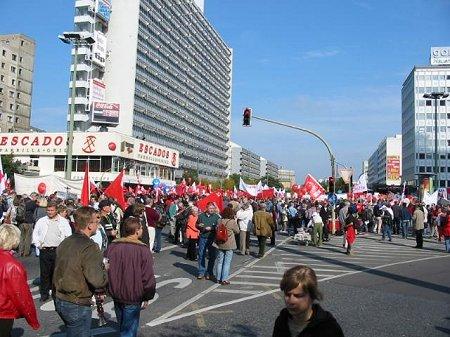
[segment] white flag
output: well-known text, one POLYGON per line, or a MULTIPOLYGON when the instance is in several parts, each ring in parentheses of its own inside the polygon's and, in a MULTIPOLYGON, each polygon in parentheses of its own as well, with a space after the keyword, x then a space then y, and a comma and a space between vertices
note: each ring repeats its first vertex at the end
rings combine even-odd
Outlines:
POLYGON ((353 189, 353 193, 361 193, 366 192, 368 191, 367 182, 367 174, 365 173, 363 173, 359 178, 357 183, 354 185, 353 189))

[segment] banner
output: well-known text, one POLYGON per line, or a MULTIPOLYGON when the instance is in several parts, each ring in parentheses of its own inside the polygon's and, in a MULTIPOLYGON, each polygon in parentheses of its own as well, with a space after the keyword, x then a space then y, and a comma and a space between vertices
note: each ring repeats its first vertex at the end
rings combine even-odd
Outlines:
POLYGON ((363 173, 359 178, 357 183, 353 186, 353 193, 361 193, 366 192, 368 191, 367 182, 367 174, 365 173, 363 173))
POLYGON ((90 84, 89 99, 89 103, 90 105, 95 102, 104 102, 106 98, 106 85, 100 80, 96 78, 97 79, 91 79, 90 84))
POLYGON ((345 168, 346 169, 340 169, 339 171, 340 175, 345 183, 348 184, 350 183, 352 175, 353 175, 353 169, 349 169, 345 168))
POLYGON ((240 177, 239 190, 240 190, 247 193, 251 196, 253 197, 257 197, 260 192, 262 192, 263 189, 261 181, 256 185, 252 185, 246 184, 240 177))
POLYGON ((107 0, 96 0, 96 14, 105 21, 107 22, 110 20, 111 10, 111 2, 107 0))
POLYGON ((15 192, 19 195, 25 194, 29 194, 33 192, 38 192, 38 185, 45 189, 45 195, 49 195, 55 192, 61 192, 73 194, 80 198, 83 180, 66 180, 53 175, 43 176, 26 176, 15 173, 14 175, 15 183, 15 192))
POLYGON ((304 185, 305 190, 313 200, 317 199, 318 198, 326 192, 325 190, 312 175, 308 174, 306 177, 304 185))
POLYGON ((116 103, 94 102, 92 106, 92 122, 94 123, 111 124, 115 125, 119 123, 120 104, 116 103))
POLYGON ((103 33, 99 31, 95 31, 94 36, 95 42, 92 49, 92 61, 98 65, 104 68, 106 63, 106 54, 107 50, 106 47, 107 41, 106 37, 103 33))
POLYGON ((197 206, 201 212, 207 211, 206 210, 207 205, 209 202, 213 202, 219 209, 221 213, 224 210, 223 199, 221 195, 217 193, 211 193, 210 195, 198 201, 197 206))
POLYGON ((386 183, 389 185, 398 185, 401 183, 400 178, 401 173, 400 170, 400 156, 387 156, 386 163, 386 178, 388 182, 386 183))

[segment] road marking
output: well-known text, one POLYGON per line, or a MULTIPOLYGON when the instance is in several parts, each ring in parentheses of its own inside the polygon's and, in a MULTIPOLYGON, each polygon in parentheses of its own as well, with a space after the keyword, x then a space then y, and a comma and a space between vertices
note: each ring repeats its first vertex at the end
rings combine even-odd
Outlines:
MULTIPOLYGON (((173 321, 215 309, 234 304, 254 299, 274 293, 280 291, 279 289, 273 289, 257 294, 226 302, 214 305, 207 307, 194 311, 170 317, 167 317, 163 319, 159 318, 150 322, 146 324, 149 326, 155 326, 173 321)), ((323 279, 317 280, 320 282, 327 281, 348 276, 370 271, 372 270, 376 270, 393 266, 411 263, 443 258, 450 257, 450 254, 445 256, 436 256, 410 260, 386 264, 379 266, 369 268, 365 268, 361 270, 334 276, 330 276, 323 279)), ((233 284, 240 284, 240 282, 233 282, 233 284)))
MULTIPOLYGON (((214 285, 199 293, 199 294, 179 305, 165 314, 161 316, 146 324, 148 326, 154 326, 162 323, 157 323, 167 319, 178 312, 185 308, 216 289, 221 285, 219 283, 214 285)), ((234 273, 230 275, 230 279, 238 275, 255 264, 262 260, 276 249, 277 245, 267 251, 266 255, 262 258, 254 260, 238 270, 234 273)), ((284 240, 278 245, 281 245, 289 239, 289 238, 284 240)))
POLYGON ((160 250, 163 251, 164 251, 172 249, 178 247, 178 245, 172 245, 164 247, 160 250))
MULTIPOLYGON (((200 312, 199 314, 196 314, 196 318, 197 326, 200 328, 205 328, 206 326, 206 324, 203 316, 200 312)), ((199 306, 197 304, 193 304, 191 305, 192 309, 197 310, 199 309, 199 306)))
POLYGON ((263 291, 245 290, 228 289, 224 288, 218 288, 213 291, 215 292, 223 293, 236 294, 251 294, 249 295, 261 293, 263 291))
MULTIPOLYGON (((117 330, 113 328, 109 327, 99 327, 101 328, 97 328, 91 329, 90 334, 90 336, 102 335, 103 334, 112 333, 117 332, 117 330)), ((66 335, 66 333, 64 331, 63 333, 59 333, 43 336, 46 337, 65 337, 66 335)))
POLYGON ((264 274, 270 274, 283 275, 284 273, 284 271, 275 271, 277 272, 265 271, 249 270, 248 270, 244 272, 245 274, 249 273, 264 274))
POLYGON ((255 282, 237 281, 233 281, 232 285, 239 285, 256 286, 262 286, 271 287, 275 287, 279 288, 279 283, 267 283, 255 282))

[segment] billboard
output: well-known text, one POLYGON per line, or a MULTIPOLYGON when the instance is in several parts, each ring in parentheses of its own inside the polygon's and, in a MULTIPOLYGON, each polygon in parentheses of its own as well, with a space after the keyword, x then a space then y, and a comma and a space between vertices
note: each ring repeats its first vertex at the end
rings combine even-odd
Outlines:
POLYGON ((386 165, 386 175, 387 183, 388 185, 393 184, 400 184, 401 182, 401 174, 400 170, 401 170, 400 156, 387 156, 386 165))
POLYGON ((92 107, 92 122, 95 123, 107 124, 111 124, 115 125, 119 123, 120 104, 116 103, 93 102, 92 107))
POLYGON ((450 65, 450 47, 433 47, 431 48, 430 59, 430 64, 433 65, 450 65))
POLYGON ((90 83, 89 100, 90 105, 94 102, 103 102, 105 101, 106 93, 106 86, 101 80, 97 79, 91 79, 90 83))
POLYGON ((110 20, 111 8, 111 2, 107 0, 96 0, 96 14, 102 19, 107 22, 110 20))
POLYGON ((94 43, 92 51, 92 61, 96 64, 102 67, 105 67, 106 59, 106 45, 107 41, 106 37, 103 33, 99 31, 95 31, 94 34, 95 43, 94 43))

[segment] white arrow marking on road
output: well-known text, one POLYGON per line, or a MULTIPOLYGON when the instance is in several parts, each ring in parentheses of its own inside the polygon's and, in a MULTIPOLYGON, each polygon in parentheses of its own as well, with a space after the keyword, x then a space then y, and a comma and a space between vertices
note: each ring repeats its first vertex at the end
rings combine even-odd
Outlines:
POLYGON ((156 289, 160 289, 159 288, 168 284, 175 283, 179 283, 173 288, 182 289, 188 286, 192 283, 192 280, 188 278, 173 278, 175 279, 171 279, 160 282, 156 284, 156 289))

